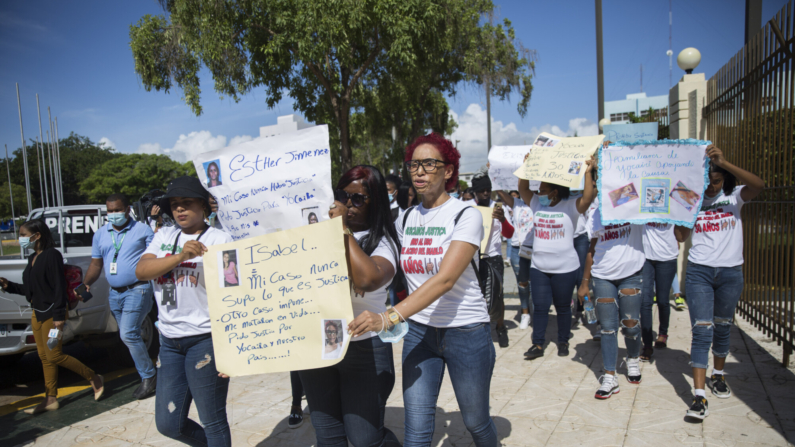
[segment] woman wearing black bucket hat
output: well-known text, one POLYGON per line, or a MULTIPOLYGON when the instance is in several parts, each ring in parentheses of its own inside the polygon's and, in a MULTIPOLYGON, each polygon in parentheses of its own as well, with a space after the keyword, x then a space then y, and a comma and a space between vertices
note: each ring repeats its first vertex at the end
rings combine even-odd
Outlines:
POLYGON ((190 445, 231 446, 231 435, 226 414, 226 401, 229 383, 228 377, 216 371, 202 258, 208 246, 231 242, 232 238, 227 233, 207 225, 205 220, 210 213, 209 195, 197 178, 185 176, 171 181, 159 207, 177 222, 180 227, 164 227, 157 234, 137 265, 136 274, 139 280, 154 280, 154 291, 159 313, 160 352, 157 364, 159 384, 156 399, 156 423, 158 431, 164 435, 190 445), (201 425, 187 418, 191 401, 195 401, 201 425))

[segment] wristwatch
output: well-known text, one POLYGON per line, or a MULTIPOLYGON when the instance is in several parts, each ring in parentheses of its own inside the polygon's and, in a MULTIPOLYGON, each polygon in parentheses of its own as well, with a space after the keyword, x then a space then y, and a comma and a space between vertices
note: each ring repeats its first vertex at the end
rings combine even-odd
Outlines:
POLYGON ((393 309, 389 309, 387 312, 387 317, 390 322, 394 325, 396 325, 400 322, 400 318, 398 313, 393 309))

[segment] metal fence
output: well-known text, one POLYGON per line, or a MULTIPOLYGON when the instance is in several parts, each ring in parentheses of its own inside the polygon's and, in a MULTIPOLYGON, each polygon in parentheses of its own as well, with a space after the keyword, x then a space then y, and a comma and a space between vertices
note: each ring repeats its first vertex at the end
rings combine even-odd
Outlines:
POLYGON ((793 166, 795 156, 793 112, 795 105, 795 80, 793 66, 795 12, 791 1, 722 68, 708 81, 706 106, 702 112, 707 121, 708 137, 723 150, 728 160, 760 176, 766 183, 766 189, 758 198, 743 207, 745 288, 738 309, 739 313, 784 348, 783 363, 787 365, 793 350, 795 314, 793 310, 793 292, 795 288, 795 178, 793 166))

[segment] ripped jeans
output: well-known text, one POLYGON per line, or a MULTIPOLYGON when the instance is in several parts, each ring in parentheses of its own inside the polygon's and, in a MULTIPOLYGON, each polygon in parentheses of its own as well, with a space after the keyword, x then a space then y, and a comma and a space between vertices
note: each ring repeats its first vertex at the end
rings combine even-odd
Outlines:
POLYGON ((160 335, 160 351, 157 364, 158 374, 155 408, 155 420, 158 431, 165 436, 192 446, 231 446, 231 434, 226 412, 226 405, 229 379, 218 378, 211 335, 207 334, 177 338, 170 338, 160 335), (195 402, 202 426, 188 418, 191 402, 195 402))
POLYGON ((685 281, 685 286, 692 329, 691 356, 691 367, 708 369, 710 344, 714 356, 723 358, 727 357, 730 347, 730 334, 734 313, 742 292, 744 283, 742 265, 731 267, 711 267, 694 263, 688 262, 685 281))
POLYGON ((609 280, 593 277, 593 291, 596 299, 595 306, 598 320, 601 325, 601 347, 604 371, 616 371, 618 352, 617 332, 620 327, 625 339, 628 358, 638 358, 640 354, 641 338, 640 312, 642 299, 642 269, 627 277, 616 280, 609 280), (633 294, 624 294, 619 291, 624 289, 635 289, 637 293, 633 294), (634 321, 635 325, 630 328, 629 324, 634 321))

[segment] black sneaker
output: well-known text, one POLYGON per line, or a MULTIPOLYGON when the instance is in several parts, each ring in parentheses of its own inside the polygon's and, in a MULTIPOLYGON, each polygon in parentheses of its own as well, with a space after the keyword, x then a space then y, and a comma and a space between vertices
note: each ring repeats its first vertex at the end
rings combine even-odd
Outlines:
POLYGON ((707 401, 705 397, 696 396, 693 403, 686 413, 686 417, 688 417, 702 420, 706 418, 709 414, 707 401))
POLYGON ((501 348, 505 348, 509 346, 509 343, 508 332, 507 328, 504 324, 501 328, 497 328, 496 330, 498 338, 498 343, 501 348))
POLYGON ((569 344, 567 343, 559 343, 558 346, 558 356, 563 357, 567 357, 569 354, 569 344))
POLYGON ((727 383, 725 379, 725 375, 719 374, 713 374, 708 382, 708 386, 709 386, 714 396, 724 399, 730 397, 732 393, 730 388, 727 383))
POLYGON ((303 423, 303 411, 299 408, 293 408, 290 415, 288 419, 288 427, 291 429, 295 429, 300 427, 303 423))
POLYGON ((524 353, 525 359, 528 360, 532 360, 541 357, 543 357, 544 353, 544 349, 542 348, 537 345, 533 345, 529 350, 524 353))

